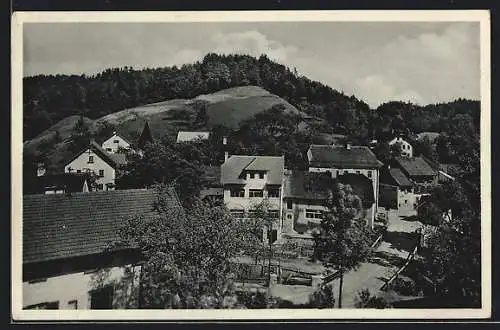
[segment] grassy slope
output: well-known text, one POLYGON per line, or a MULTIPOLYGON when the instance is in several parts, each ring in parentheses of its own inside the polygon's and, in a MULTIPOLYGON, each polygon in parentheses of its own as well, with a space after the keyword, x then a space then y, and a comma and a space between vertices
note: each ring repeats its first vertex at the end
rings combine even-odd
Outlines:
MULTIPOLYGON (((165 135, 176 135, 179 130, 201 130, 208 129, 219 123, 231 128, 237 128, 240 122, 277 104, 283 104, 288 112, 300 113, 297 109, 281 98, 268 92, 260 87, 252 86, 246 86, 228 89, 205 95, 201 95, 191 100, 177 99, 141 106, 116 112, 95 120, 85 118, 86 123, 90 125, 94 131, 99 123, 106 122, 113 124, 127 138, 134 141, 141 131, 147 119, 154 137, 158 138, 165 135), (196 126, 188 120, 175 119, 171 116, 175 111, 193 115, 197 111, 195 106, 200 103, 206 104, 207 113, 209 117, 207 127, 196 126)), ((37 151, 38 146, 42 140, 50 138, 57 130, 64 142, 69 139, 73 127, 79 117, 74 115, 62 120, 40 134, 35 138, 24 143, 24 153, 33 153, 37 151)), ((71 156, 67 150, 67 146, 63 141, 57 145, 54 151, 50 153, 51 163, 59 165, 66 159, 71 156)))

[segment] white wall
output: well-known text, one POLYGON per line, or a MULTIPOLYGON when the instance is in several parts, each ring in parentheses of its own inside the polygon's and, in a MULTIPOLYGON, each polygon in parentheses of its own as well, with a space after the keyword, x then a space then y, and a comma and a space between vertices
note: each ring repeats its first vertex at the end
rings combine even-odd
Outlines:
POLYGON ((402 154, 403 156, 410 157, 410 158, 413 157, 413 149, 412 145, 400 137, 398 137, 393 139, 387 144, 392 145, 396 143, 400 143, 401 144, 402 154))
POLYGON ((106 190, 106 184, 109 183, 115 184, 115 169, 98 156, 93 150, 89 148, 83 153, 75 159, 70 163, 65 166, 65 172, 69 173, 69 168, 72 169, 71 173, 76 173, 79 169, 83 174, 87 170, 93 172, 98 176, 99 174, 99 170, 104 170, 104 176, 102 177, 97 177, 96 184, 102 184, 103 186, 102 190, 106 190), (93 156, 93 163, 88 163, 89 156, 93 156))
POLYGON ((108 152, 112 153, 116 153, 120 147, 126 149, 130 148, 130 144, 118 135, 114 133, 114 135, 102 143, 102 148, 108 152), (113 142, 117 139, 118 143, 113 142))
POLYGON ((130 267, 134 273, 130 280, 124 280, 125 267, 114 267, 108 270, 104 270, 88 274, 82 272, 58 276, 49 278, 42 282, 33 283, 23 282, 23 307, 48 302, 59 301, 59 309, 70 309, 74 308, 68 303, 73 300, 77 300, 77 309, 90 309, 90 295, 89 291, 96 289, 103 285, 114 284, 115 289, 114 304, 116 308, 123 307, 123 295, 127 295, 127 297, 134 301, 133 293, 132 288, 137 290, 139 282, 140 270, 140 266, 130 267))
POLYGON ((302 223, 309 222, 313 225, 319 225, 322 219, 312 219, 306 217, 306 210, 315 210, 324 211, 327 209, 322 205, 308 203, 302 200, 288 198, 284 200, 283 206, 284 212, 283 219, 283 233, 290 234, 298 234, 295 228, 295 223, 299 221, 302 223), (288 209, 288 203, 290 200, 292 203, 292 209, 288 209))

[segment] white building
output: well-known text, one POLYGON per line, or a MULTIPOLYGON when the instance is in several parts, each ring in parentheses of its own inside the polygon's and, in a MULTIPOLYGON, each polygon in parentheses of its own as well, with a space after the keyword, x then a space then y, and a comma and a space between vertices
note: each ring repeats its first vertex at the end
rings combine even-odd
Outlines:
POLYGON ((183 131, 179 131, 177 137, 177 142, 188 142, 198 140, 207 140, 209 137, 210 133, 208 132, 201 132, 183 131))
POLYGON ((87 148, 80 152, 67 162, 64 168, 64 173, 92 173, 97 176, 96 185, 97 190, 112 190, 115 186, 115 180, 119 171, 126 163, 126 158, 124 154, 116 153, 109 153, 104 150, 94 141, 92 141, 87 148))
POLYGON ((255 206, 265 200, 269 203, 268 211, 275 216, 277 220, 273 228, 276 232, 276 236, 280 238, 282 227, 282 215, 284 168, 284 157, 264 156, 231 155, 225 161, 221 166, 221 182, 224 192, 224 202, 232 214, 238 217, 244 218, 251 213, 255 206))
POLYGON ((129 150, 131 147, 131 143, 121 136, 116 133, 118 132, 113 132, 113 135, 109 138, 104 141, 101 145, 102 149, 103 149, 109 153, 116 153, 121 149, 129 150))
MULTIPOLYGON (((105 250, 109 241, 117 240, 117 230, 125 217, 137 215, 151 216, 156 196, 156 191, 143 189, 104 191, 72 194, 28 195, 23 196, 23 278, 22 303, 23 309, 93 309, 138 308, 138 294, 140 271, 138 250, 126 249, 105 250)), ((170 194, 172 198, 166 201, 176 207, 180 207, 179 201, 175 198, 176 194, 170 194)))
POLYGON ((401 155, 405 157, 412 158, 413 156, 413 148, 411 144, 402 138, 402 137, 399 136, 394 138, 388 142, 389 146, 395 145, 397 143, 401 145, 401 155))
POLYGON ((348 174, 360 174, 371 180, 373 188, 373 194, 374 206, 371 211, 372 214, 370 218, 369 224, 372 228, 375 217, 375 213, 378 207, 379 185, 379 170, 383 164, 380 162, 369 148, 365 146, 353 146, 348 144, 344 145, 311 145, 307 153, 309 164, 309 172, 330 172, 333 178, 348 174))

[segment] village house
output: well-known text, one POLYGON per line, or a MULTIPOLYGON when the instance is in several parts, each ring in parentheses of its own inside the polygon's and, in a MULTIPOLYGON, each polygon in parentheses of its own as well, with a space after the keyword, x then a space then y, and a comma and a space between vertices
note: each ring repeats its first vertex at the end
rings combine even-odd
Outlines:
MULTIPOLYGON (((153 206, 156 199, 156 191, 143 189, 104 191, 71 194, 27 195, 23 196, 23 291, 23 309, 92 309, 137 308, 139 299, 140 257, 139 251, 133 248, 120 248, 108 249, 109 243, 118 239, 118 230, 127 217, 138 215, 147 216, 153 215, 153 206)), ((167 202, 173 207, 182 210, 173 188, 169 188, 172 196, 167 202)))
POLYGON ((37 177, 26 185, 23 194, 57 194, 81 192, 87 192, 95 190, 91 173, 59 173, 57 174, 45 175, 37 177))
POLYGON ((209 132, 205 132, 185 131, 179 131, 177 135, 177 142, 189 142, 199 140, 206 140, 209 138, 210 134, 209 132))
POLYGON ((378 160, 373 152, 367 146, 352 146, 350 143, 345 145, 311 145, 307 153, 309 164, 309 172, 330 172, 333 178, 348 174, 360 174, 371 180, 373 189, 373 195, 374 205, 371 218, 369 223, 372 227, 375 218, 375 214, 378 207, 379 185, 379 170, 383 164, 378 160))
POLYGON ((425 186, 434 186, 438 184, 438 172, 422 157, 421 156, 417 157, 410 158, 404 157, 396 157, 393 162, 394 167, 399 168, 404 174, 408 179, 418 186, 422 187, 425 186))
POLYGON ((244 218, 248 216, 257 205, 265 200, 269 202, 269 211, 272 216, 276 218, 276 222, 273 226, 273 236, 280 237, 282 226, 282 216, 281 214, 283 199, 284 161, 284 157, 264 156, 230 155, 221 166, 221 182, 224 192, 224 202, 230 211, 235 217, 244 218))
POLYGON ((96 177, 96 186, 97 190, 111 190, 115 189, 115 181, 122 168, 126 163, 126 158, 125 154, 115 153, 109 153, 102 149, 101 146, 94 141, 91 141, 89 146, 74 156, 70 161, 66 162, 64 169, 64 173, 93 173, 96 177))
POLYGON ((399 168, 392 168, 389 166, 380 170, 380 188, 379 205, 386 208, 398 210, 398 214, 413 214, 416 210, 416 205, 418 196, 414 194, 414 185, 399 168))
POLYGON ((413 157, 413 148, 411 144, 400 136, 397 136, 388 142, 389 146, 394 146, 392 145, 399 144, 401 147, 401 156, 411 158, 413 157))
POLYGON ((127 150, 131 150, 131 146, 132 144, 123 137, 120 135, 115 131, 116 132, 113 132, 112 136, 105 140, 101 145, 102 149, 103 149, 109 153, 118 153, 120 149, 127 150))

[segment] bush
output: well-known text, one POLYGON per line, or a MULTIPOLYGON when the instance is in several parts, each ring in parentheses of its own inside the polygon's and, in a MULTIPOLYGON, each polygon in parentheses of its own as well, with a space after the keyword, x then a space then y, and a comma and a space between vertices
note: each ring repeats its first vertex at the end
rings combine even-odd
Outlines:
POLYGON ((329 285, 324 285, 318 290, 313 293, 310 298, 310 302, 309 304, 311 308, 334 308, 335 306, 335 300, 334 296, 333 287, 329 285))
POLYGON ((403 295, 408 296, 418 295, 419 291, 415 283, 411 280, 406 280, 402 278, 398 277, 397 277, 390 285, 393 290, 403 295))
POLYGON ((380 309, 393 307, 388 303, 386 302, 384 298, 375 296, 372 296, 369 290, 365 289, 358 292, 358 297, 356 298, 355 307, 358 308, 373 308, 380 309))

